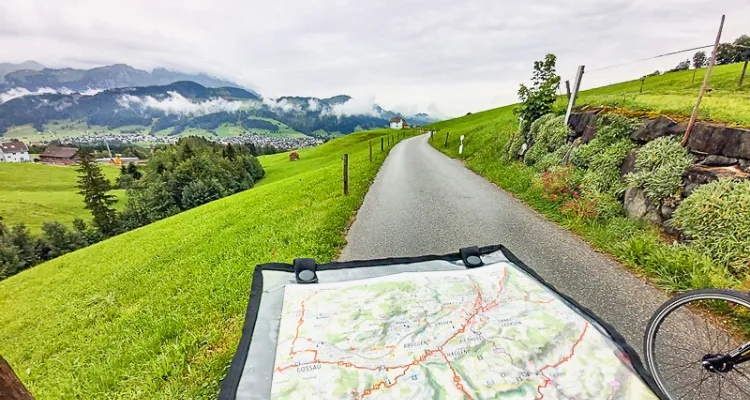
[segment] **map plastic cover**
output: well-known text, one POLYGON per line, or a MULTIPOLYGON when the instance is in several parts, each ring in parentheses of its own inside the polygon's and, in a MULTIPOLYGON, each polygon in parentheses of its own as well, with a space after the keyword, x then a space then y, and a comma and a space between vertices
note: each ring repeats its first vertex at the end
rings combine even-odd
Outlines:
POLYGON ((479 248, 480 267, 466 268, 460 254, 331 263, 315 266, 318 283, 297 283, 294 265, 275 263, 256 266, 241 342, 219 393, 220 400, 285 399, 664 399, 636 353, 615 330, 592 313, 552 287, 501 245, 479 248))

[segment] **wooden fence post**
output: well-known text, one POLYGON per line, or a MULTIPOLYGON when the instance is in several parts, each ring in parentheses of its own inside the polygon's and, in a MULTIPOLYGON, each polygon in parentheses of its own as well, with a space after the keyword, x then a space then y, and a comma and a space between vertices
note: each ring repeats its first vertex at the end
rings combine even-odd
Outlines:
POLYGON ((444 147, 447 147, 448 145, 449 136, 449 132, 446 132, 446 136, 445 140, 444 147))
POLYGON ((349 158, 348 154, 345 153, 343 157, 343 190, 345 195, 348 195, 349 191, 349 183, 348 162, 349 158))
POLYGON ((391 140, 390 133, 387 137, 387 146, 390 147, 390 144, 391 140))
POLYGON ((571 95, 571 91, 570 84, 569 80, 567 80, 565 81, 567 96, 569 102, 571 95))
POLYGON ((709 63, 705 73, 704 80, 700 89, 697 101, 692 111, 691 117, 689 121, 681 143, 683 147, 686 147, 693 127, 696 120, 699 107, 707 86, 711 72, 715 63, 719 44, 725 19, 725 15, 722 15, 720 25, 709 63))
POLYGON ((385 138, 381 137, 380 144, 381 152, 385 151, 384 150, 384 139, 385 138))
POLYGON ((430 131, 430 143, 432 140, 434 135, 434 131, 430 131))
POLYGON ((32 396, 14 372, 8 363, 0 355, 0 395, 5 400, 33 400, 32 396))
POLYGON ((373 154, 372 147, 372 140, 370 140, 369 143, 369 157, 371 163, 372 161, 373 154))
POLYGON ((643 76, 641 79, 641 83, 640 87, 639 94, 643 92, 644 83, 645 83, 646 76, 643 76))

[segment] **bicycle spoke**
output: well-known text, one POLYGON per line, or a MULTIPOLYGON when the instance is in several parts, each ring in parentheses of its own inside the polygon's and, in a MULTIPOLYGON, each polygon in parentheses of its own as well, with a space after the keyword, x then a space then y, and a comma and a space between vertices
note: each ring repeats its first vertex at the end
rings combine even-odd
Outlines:
MULTIPOLYGON (((701 399, 702 386, 705 381, 705 379, 702 379, 700 383, 699 384, 697 393, 698 397, 699 400, 701 399)), ((706 374, 708 373, 705 369, 702 374, 702 378, 703 378, 707 378, 706 374)), ((692 400, 692 398, 690 399, 692 400)))
MULTIPOLYGON (((659 364, 665 364, 669 366, 671 367, 669 368, 664 368, 664 370, 669 371, 678 368, 692 365, 693 364, 698 364, 702 361, 698 360, 695 360, 697 361, 689 361, 685 363, 681 364, 671 364, 666 362, 662 362, 659 364)), ((662 370, 661 366, 659 369, 662 370)))

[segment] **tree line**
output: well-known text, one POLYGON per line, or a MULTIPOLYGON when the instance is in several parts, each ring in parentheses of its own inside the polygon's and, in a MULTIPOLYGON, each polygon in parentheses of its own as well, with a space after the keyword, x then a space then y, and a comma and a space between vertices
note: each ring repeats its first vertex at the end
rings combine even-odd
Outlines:
MULTIPOLYGON (((715 65, 722 65, 741 62, 745 64, 739 80, 739 85, 741 86, 745 76, 748 62, 750 62, 750 36, 746 35, 742 35, 730 43, 722 43, 718 45, 715 65)), ((674 68, 667 72, 688 70, 691 66, 696 70, 707 66, 710 60, 705 51, 698 51, 693 55, 692 60, 688 59, 681 62, 674 68)))
POLYGON ((58 222, 45 222, 42 226, 42 235, 33 236, 23 223, 10 227, 3 224, 0 217, 0 280, 40 263, 111 237, 206 203, 253 187, 257 181, 263 178, 265 172, 249 146, 241 145, 223 145, 198 137, 184 137, 175 144, 156 149, 143 170, 132 163, 121 168, 121 174, 116 183, 120 187, 127 189, 127 201, 123 211, 118 212, 112 207, 118 200, 109 192, 114 188, 103 174, 91 149, 82 147, 77 154, 78 194, 82 194, 84 206, 92 214, 92 221, 88 223, 81 219, 74 219, 72 228, 58 222))

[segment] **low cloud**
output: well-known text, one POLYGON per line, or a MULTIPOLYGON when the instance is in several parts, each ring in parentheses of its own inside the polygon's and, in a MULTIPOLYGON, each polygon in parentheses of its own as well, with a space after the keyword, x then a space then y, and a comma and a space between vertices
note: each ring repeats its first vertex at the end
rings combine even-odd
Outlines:
POLYGON ((104 91, 106 89, 101 89, 89 88, 79 93, 82 95, 85 96, 92 96, 104 91))
POLYGON ((321 107, 320 103, 321 102, 316 99, 309 99, 308 102, 308 106, 309 110, 315 112, 315 111, 319 111, 321 107))
MULTIPOLYGON (((0 104, 4 103, 15 98, 30 96, 50 94, 56 94, 69 95, 77 93, 69 88, 63 87, 57 90, 50 87, 44 87, 31 91, 25 88, 19 87, 9 89, 9 90, 3 93, 0 93, 0 104)), ((103 91, 105 89, 98 89, 90 88, 78 93, 83 96, 93 96, 103 91)))
POLYGON ((53 94, 59 93, 56 90, 48 87, 40 88, 34 91, 30 91, 27 89, 18 87, 10 89, 4 93, 0 93, 0 104, 1 104, 16 98, 32 95, 53 94))
POLYGON ((380 113, 376 107, 374 96, 367 98, 352 98, 343 103, 333 105, 330 110, 324 110, 325 114, 335 115, 339 117, 351 115, 358 115, 379 116, 380 113))
POLYGON ((148 108, 162 111, 167 114, 188 115, 199 116, 219 112, 235 112, 247 105, 246 102, 238 101, 230 101, 220 98, 214 98, 200 102, 194 102, 188 99, 177 92, 170 91, 167 98, 160 100, 150 96, 143 97, 143 98, 131 95, 123 95, 117 100, 120 106, 126 108, 137 107, 148 108))
POLYGON ((286 99, 282 99, 280 100, 268 98, 263 98, 263 104, 270 108, 274 110, 279 111, 286 113, 302 111, 302 107, 286 99))

